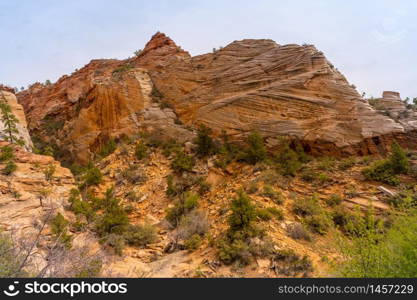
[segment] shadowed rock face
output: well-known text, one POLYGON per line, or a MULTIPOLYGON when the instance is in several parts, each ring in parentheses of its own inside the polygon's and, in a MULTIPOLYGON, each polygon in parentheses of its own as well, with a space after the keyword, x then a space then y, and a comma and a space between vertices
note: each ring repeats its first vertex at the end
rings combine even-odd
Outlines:
POLYGON ((224 130, 236 140, 240 140, 252 130, 259 130, 268 140, 268 144, 273 146, 279 136, 285 135, 301 141, 310 152, 331 154, 356 153, 364 154, 376 152, 395 136, 404 132, 404 128, 389 117, 379 114, 364 101, 338 70, 313 45, 279 45, 271 40, 249 40, 236 41, 213 53, 192 57, 162 33, 156 33, 138 56, 123 61, 113 60, 95 60, 70 76, 65 76, 52 86, 35 85, 27 91, 17 94, 27 114, 30 132, 46 140, 50 140, 63 147, 73 156, 84 161, 110 136, 130 134, 144 128, 158 134, 165 132, 167 136, 188 140, 194 135, 172 121, 177 117, 188 126, 203 123, 210 126, 217 135, 224 130), (171 103, 174 110, 163 109, 151 99, 157 90, 160 101, 171 103), (56 122, 52 126, 48 126, 48 121, 56 122))

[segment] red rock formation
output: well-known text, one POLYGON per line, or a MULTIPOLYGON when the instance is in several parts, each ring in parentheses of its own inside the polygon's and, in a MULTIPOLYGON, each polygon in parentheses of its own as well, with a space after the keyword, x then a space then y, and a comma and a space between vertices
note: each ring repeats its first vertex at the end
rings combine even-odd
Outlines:
POLYGON ((69 76, 65 76, 52 86, 35 85, 26 91, 19 93, 18 97, 26 112, 31 132, 45 140, 55 143, 83 161, 109 137, 133 133, 142 128, 158 133, 165 132, 170 136, 184 140, 193 137, 184 128, 174 123, 175 113, 168 109, 162 110, 152 98, 155 93, 162 102, 171 104, 180 120, 187 125, 203 123, 213 128, 217 135, 223 130, 239 141, 251 130, 258 130, 267 138, 269 145, 273 146, 279 136, 286 135, 301 141, 311 152, 335 154, 350 153, 373 153, 390 141, 393 135, 404 133, 404 128, 393 120, 376 112, 360 96, 341 73, 312 45, 279 45, 271 40, 248 40, 236 41, 223 48, 212 53, 192 57, 162 33, 156 33, 138 56, 123 61, 113 60, 93 60, 82 69, 69 76))
POLYGON ((1 84, 0 85, 0 91, 5 91, 15 94, 15 90, 11 87, 1 84))

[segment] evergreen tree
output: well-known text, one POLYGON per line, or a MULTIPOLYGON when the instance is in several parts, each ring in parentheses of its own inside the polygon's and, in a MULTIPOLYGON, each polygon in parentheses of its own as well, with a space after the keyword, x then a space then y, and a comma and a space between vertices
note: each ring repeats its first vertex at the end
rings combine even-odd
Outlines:
POLYGON ((16 124, 20 122, 18 120, 16 117, 12 112, 10 105, 4 100, 3 100, 1 101, 0 102, 0 110, 2 115, 1 120, 3 123, 5 128, 6 136, 6 141, 10 142, 11 143, 15 143, 21 146, 25 145, 24 144, 24 141, 15 134, 18 134, 18 130, 16 124))

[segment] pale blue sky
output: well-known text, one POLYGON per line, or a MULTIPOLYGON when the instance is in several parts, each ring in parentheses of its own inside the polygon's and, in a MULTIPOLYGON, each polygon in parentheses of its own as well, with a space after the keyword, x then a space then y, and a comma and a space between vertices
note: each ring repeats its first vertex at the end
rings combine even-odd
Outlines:
POLYGON ((324 52, 328 59, 361 91, 377 97, 384 90, 397 90, 404 96, 417 97, 417 0, 361 0, 317 0, 303 1, 291 0, 221 1, 217 0, 203 1, 177 0, 173 1, 141 0, 77 0, 67 1, 45 0, 0 0, 0 82, 14 86, 25 86, 36 81, 55 80, 64 74, 68 74, 95 58, 125 58, 132 55, 134 50, 143 48, 145 44, 156 31, 164 32, 183 48, 193 55, 209 52, 214 47, 224 46, 232 41, 247 38, 270 38, 280 44, 295 43, 311 43, 324 52))

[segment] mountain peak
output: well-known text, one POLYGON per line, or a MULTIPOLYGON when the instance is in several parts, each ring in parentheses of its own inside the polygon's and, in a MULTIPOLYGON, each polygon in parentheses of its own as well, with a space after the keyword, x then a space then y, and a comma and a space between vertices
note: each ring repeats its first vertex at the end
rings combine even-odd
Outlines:
POLYGON ((177 49, 178 47, 173 40, 163 33, 162 33, 158 31, 158 32, 154 34, 147 44, 145 46, 143 53, 146 53, 152 50, 154 50, 163 47, 168 47, 177 49))

